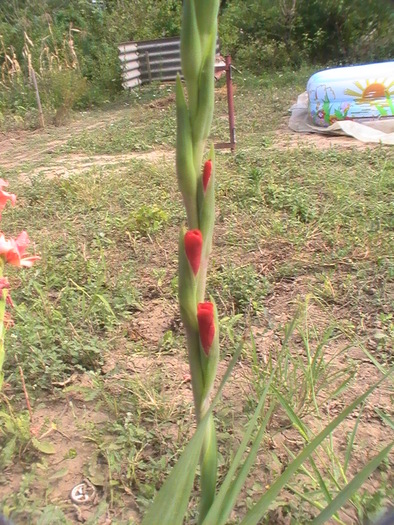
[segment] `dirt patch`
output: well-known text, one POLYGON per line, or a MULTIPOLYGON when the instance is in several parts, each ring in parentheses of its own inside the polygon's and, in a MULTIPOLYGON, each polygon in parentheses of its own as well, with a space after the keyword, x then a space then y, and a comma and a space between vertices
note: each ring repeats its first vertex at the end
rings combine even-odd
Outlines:
POLYGON ((63 155, 54 159, 49 164, 38 166, 27 172, 20 172, 20 177, 27 179, 31 179, 38 175, 43 175, 49 179, 58 178, 67 178, 73 175, 81 174, 94 168, 115 167, 119 170, 124 170, 128 169, 128 163, 133 160, 142 160, 154 163, 158 163, 174 156, 174 151, 164 150, 157 150, 141 153, 120 154, 110 155, 87 155, 75 154, 63 155))
POLYGON ((27 131, 23 130, 0 135, 0 168, 7 169, 14 169, 26 162, 32 163, 42 160, 46 156, 65 143, 73 136, 83 131, 87 131, 101 128, 112 122, 120 120, 130 114, 130 110, 127 106, 109 111, 102 111, 82 112, 72 121, 65 126, 59 127, 49 126, 42 130, 27 131))
POLYGON ((154 109, 161 108, 166 108, 174 103, 175 103, 175 94, 168 95, 170 96, 160 98, 153 102, 149 103, 149 107, 154 109))
MULTIPOLYGON (((73 387, 74 391, 65 395, 63 400, 49 400, 34 410, 31 432, 42 445, 46 443, 50 446, 51 454, 42 454, 39 462, 30 464, 30 470, 35 474, 34 485, 29 488, 31 498, 42 498, 44 492, 51 503, 60 507, 69 519, 74 523, 82 522, 93 516, 97 510, 103 495, 100 479, 104 485, 106 474, 106 465, 97 454, 96 443, 87 437, 93 424, 96 428, 108 421, 108 414, 85 402, 80 389, 91 388, 91 381, 87 375, 74 377, 73 387), (88 502, 79 504, 71 499, 72 488, 83 482, 89 487, 91 482, 95 484, 94 497, 88 502)), ((0 496, 4 497, 18 491, 26 473, 26 466, 21 459, 21 463, 2 473, 6 482, 0 489, 0 496)), ((137 512, 131 495, 127 503, 129 516, 136 518, 137 512)), ((101 524, 108 523, 106 516, 102 516, 96 523, 101 524)))

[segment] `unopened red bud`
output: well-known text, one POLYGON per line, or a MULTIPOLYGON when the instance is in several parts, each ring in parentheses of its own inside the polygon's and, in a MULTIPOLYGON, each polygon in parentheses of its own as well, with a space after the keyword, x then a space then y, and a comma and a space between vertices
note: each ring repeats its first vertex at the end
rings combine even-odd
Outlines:
POLYGON ((202 303, 198 303, 197 308, 197 315, 199 330, 201 344, 206 355, 208 356, 210 351, 215 334, 214 313, 214 307, 213 303, 209 302, 202 303))
POLYGON ((201 231, 197 229, 187 231, 184 237, 184 243, 186 255, 191 267, 195 276, 197 274, 200 266, 202 249, 203 241, 201 231))
POLYGON ((212 170, 212 162, 210 159, 206 161, 204 165, 203 176, 203 185, 204 193, 206 190, 211 176, 212 170))

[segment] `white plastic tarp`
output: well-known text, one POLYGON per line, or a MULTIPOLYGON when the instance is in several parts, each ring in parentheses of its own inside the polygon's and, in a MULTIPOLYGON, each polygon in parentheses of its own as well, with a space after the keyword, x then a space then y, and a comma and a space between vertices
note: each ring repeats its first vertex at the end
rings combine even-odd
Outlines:
POLYGON ((305 92, 298 96, 297 103, 290 108, 291 116, 288 124, 289 128, 296 132, 303 133, 315 133, 333 135, 344 135, 353 137, 365 143, 380 143, 390 145, 394 145, 394 118, 384 118, 375 120, 359 122, 348 120, 338 121, 328 127, 320 127, 311 123, 308 112, 308 94, 305 92))

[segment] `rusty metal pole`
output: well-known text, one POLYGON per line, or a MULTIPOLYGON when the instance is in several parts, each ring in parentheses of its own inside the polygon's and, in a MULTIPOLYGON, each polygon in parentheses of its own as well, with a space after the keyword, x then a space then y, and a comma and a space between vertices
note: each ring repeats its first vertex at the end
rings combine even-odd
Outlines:
POLYGON ((232 151, 234 151, 236 146, 235 122, 233 92, 232 77, 231 55, 227 55, 225 58, 226 68, 226 76, 227 96, 228 104, 229 120, 230 142, 230 146, 232 151))

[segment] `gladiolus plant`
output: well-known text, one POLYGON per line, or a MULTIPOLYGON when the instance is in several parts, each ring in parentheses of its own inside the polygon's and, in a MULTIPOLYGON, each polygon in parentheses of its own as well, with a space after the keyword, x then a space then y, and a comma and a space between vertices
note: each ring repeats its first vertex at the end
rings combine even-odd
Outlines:
MULTIPOLYGON (((176 93, 177 121, 177 144, 176 171, 187 214, 187 229, 182 229, 179 244, 179 299, 181 315, 186 332, 191 377, 197 421, 201 421, 208 409, 219 357, 219 333, 216 308, 212 299, 205 301, 205 288, 209 257, 211 249, 215 214, 214 201, 214 148, 210 150, 209 159, 203 162, 204 152, 212 121, 214 102, 214 68, 219 1, 191 1, 184 2, 181 42, 181 62, 188 95, 187 103, 180 77, 177 78, 176 93)), ((215 430, 212 416, 210 414, 200 459, 201 479, 201 497, 200 520, 206 515, 212 503, 215 491, 217 466, 217 450, 215 430)))
MULTIPOLYGON (((179 75, 176 84, 177 137, 176 168, 178 183, 186 210, 187 224, 182 227, 179 238, 179 302, 182 321, 185 329, 192 387, 198 428, 143 519, 142 525, 183 525, 197 469, 200 464, 200 489, 201 501, 197 521, 198 525, 225 525, 255 461, 266 428, 276 404, 281 404, 292 422, 295 416, 271 384, 274 372, 266 385, 237 452, 221 485, 217 487, 217 450, 216 435, 212 411, 240 353, 241 347, 235 353, 212 401, 211 397, 219 358, 219 326, 216 306, 212 298, 206 298, 206 279, 215 219, 215 154, 212 146, 204 162, 206 144, 212 121, 214 102, 214 68, 219 0, 184 0, 181 37, 181 60, 187 98, 179 75), (276 400, 268 402, 268 395, 276 400)), ((312 439, 247 513, 240 525, 258 525, 284 486, 323 441, 374 389, 375 385, 346 408, 318 434, 312 439)), ((380 452, 328 505, 312 524, 319 525, 334 514, 358 486, 390 451, 391 444, 380 452)))
MULTIPOLYGON (((6 304, 12 306, 12 301, 9 292, 10 286, 8 280, 4 275, 5 264, 21 267, 30 267, 40 258, 37 256, 30 256, 25 253, 30 241, 26 232, 22 231, 16 239, 13 238, 7 239, 4 234, 0 232, 0 391, 5 377, 2 371, 5 356, 4 341, 5 330, 7 322, 6 304)), ((3 188, 8 186, 9 183, 0 178, 0 214, 9 200, 14 206, 17 199, 15 195, 4 191, 3 188)))

